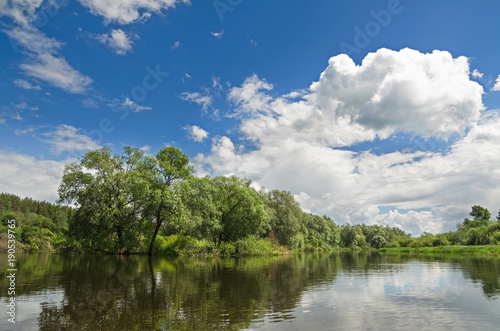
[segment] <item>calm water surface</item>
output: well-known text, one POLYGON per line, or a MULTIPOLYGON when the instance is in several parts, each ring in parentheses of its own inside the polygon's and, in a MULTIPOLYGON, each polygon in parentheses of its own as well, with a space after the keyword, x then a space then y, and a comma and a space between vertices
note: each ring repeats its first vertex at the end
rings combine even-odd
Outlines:
POLYGON ((276 257, 210 259, 188 258, 155 258, 151 260, 143 256, 97 256, 17 255, 17 309, 16 324, 7 323, 7 282, 5 276, 7 255, 0 255, 0 271, 5 275, 2 279, 0 330, 235 330, 250 329, 273 330, 500 330, 500 257, 488 257, 382 255, 367 253, 349 254, 345 253, 323 253, 276 257))

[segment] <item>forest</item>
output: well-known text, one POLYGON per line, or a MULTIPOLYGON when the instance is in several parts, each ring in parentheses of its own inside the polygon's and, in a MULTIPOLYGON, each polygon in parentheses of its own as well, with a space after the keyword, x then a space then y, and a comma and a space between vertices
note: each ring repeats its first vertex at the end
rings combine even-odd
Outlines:
POLYGON ((123 254, 226 256, 231 255, 277 255, 300 251, 339 249, 364 249, 433 247, 455 245, 500 245, 500 214, 492 221, 490 211, 480 206, 473 206, 470 215, 454 231, 435 235, 427 232, 416 238, 398 228, 378 225, 337 225, 330 217, 310 214, 303 211, 289 191, 254 189, 250 180, 233 176, 195 177, 187 156, 175 147, 165 147, 155 155, 146 155, 138 148, 124 147, 122 154, 113 154, 108 147, 86 153, 79 161, 66 166, 59 188, 59 199, 57 204, 36 201, 7 193, 0 194, 0 250, 7 251, 7 221, 16 219, 16 248, 20 251, 35 252, 123 254))

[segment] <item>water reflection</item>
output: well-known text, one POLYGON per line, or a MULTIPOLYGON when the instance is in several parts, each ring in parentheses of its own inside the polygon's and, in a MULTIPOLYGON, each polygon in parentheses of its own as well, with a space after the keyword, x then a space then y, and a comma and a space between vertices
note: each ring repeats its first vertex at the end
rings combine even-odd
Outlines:
MULTIPOLYGON (((26 317, 14 326, 20 329, 61 330, 236 330, 250 328, 277 329, 370 329, 425 328, 431 326, 436 329, 468 324, 455 317, 466 314, 468 322, 482 323, 486 326, 499 322, 500 296, 500 259, 453 256, 435 256, 383 255, 362 252, 355 254, 307 254, 266 258, 238 258, 216 259, 180 258, 175 259, 149 258, 142 256, 96 256, 18 255, 17 288, 20 313, 26 317), (23 305, 36 313, 36 317, 29 319, 28 309, 21 309, 23 305)), ((6 270, 5 260, 1 255, 0 270, 6 270)), ((6 303, 8 298, 2 296, 2 303, 6 303)), ((0 329, 7 327, 3 320, 0 329)))

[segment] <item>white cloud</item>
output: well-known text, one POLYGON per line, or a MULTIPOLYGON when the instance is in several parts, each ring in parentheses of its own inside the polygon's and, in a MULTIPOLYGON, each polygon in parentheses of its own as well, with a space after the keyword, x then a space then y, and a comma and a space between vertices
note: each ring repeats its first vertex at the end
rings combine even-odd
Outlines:
POLYGON ((20 102, 19 104, 11 103, 15 109, 23 110, 27 110, 36 111, 40 109, 36 106, 33 107, 29 106, 26 102, 20 102))
POLYGON ((14 79, 14 84, 19 87, 24 89, 31 90, 35 90, 37 91, 41 90, 40 86, 37 84, 33 84, 25 80, 21 79, 16 79, 15 81, 14 79))
POLYGON ((143 106, 139 105, 134 101, 128 98, 126 98, 126 99, 123 103, 119 104, 123 107, 129 108, 131 111, 136 113, 139 112, 147 110, 152 110, 152 108, 147 106, 143 106))
POLYGON ((149 154, 151 150, 151 146, 149 145, 145 145, 141 147, 140 150, 146 154, 149 154))
POLYGON ((207 94, 203 94, 198 92, 183 92, 180 96, 181 99, 185 101, 192 102, 202 106, 203 110, 207 110, 212 104, 213 100, 211 96, 207 94))
POLYGON ((222 84, 221 86, 220 79, 222 78, 218 77, 212 77, 212 88, 217 90, 221 90, 222 88, 222 84))
POLYGON ((95 99, 89 98, 82 100, 82 105, 86 108, 98 108, 98 103, 95 99))
POLYGON ((224 31, 225 30, 221 30, 221 32, 210 32, 212 35, 213 36, 218 39, 221 39, 223 37, 224 31))
POLYGON ((64 152, 93 150, 101 147, 88 136, 81 133, 82 130, 69 125, 61 124, 53 131, 41 134, 42 138, 40 140, 51 145, 51 154, 59 155, 64 152))
POLYGON ((179 41, 175 41, 171 47, 171 50, 174 50, 180 48, 182 45, 183 44, 179 41))
POLYGON ((377 223, 400 227, 415 234, 425 231, 437 232, 450 229, 465 217, 473 204, 480 204, 490 208, 498 208, 494 199, 500 192, 500 172, 496 169, 500 159, 500 116, 481 115, 483 90, 480 85, 470 80, 467 58, 454 59, 446 52, 420 53, 406 49, 399 52, 383 50, 368 55, 360 67, 343 55, 330 59, 328 68, 322 73, 318 82, 312 84, 309 91, 299 91, 279 97, 269 95, 273 85, 253 75, 245 80, 242 86, 231 89, 227 98, 235 103, 234 115, 241 119, 240 128, 242 143, 252 142, 252 149, 248 151, 227 137, 213 138, 211 154, 199 154, 192 160, 199 174, 234 174, 250 178, 260 186, 290 190, 305 210, 331 216, 340 223, 377 223), (446 138, 455 135, 447 152, 406 151, 377 154, 370 151, 359 153, 337 148, 372 140, 377 136, 383 140, 399 132, 408 132, 426 137, 446 138))
POLYGON ((125 55, 130 52, 132 52, 134 42, 130 38, 122 29, 116 29, 118 30, 113 30, 109 33, 98 35, 95 37, 97 40, 111 49, 118 55, 125 55))
POLYGON ((57 189, 61 181, 65 164, 77 161, 74 159, 67 159, 63 161, 38 160, 34 157, 22 154, 0 150, 0 192, 8 192, 22 197, 26 197, 53 202, 57 201, 57 189))
POLYGON ((6 119, 4 118, 9 118, 14 120, 21 121, 23 120, 23 118, 19 112, 10 110, 8 110, 1 113, 0 114, 0 124, 4 124, 6 121, 6 119))
POLYGON ((188 138, 197 142, 201 142, 208 137, 208 132, 201 128, 195 125, 191 126, 190 125, 183 128, 184 129, 188 132, 188 138))
POLYGON ((189 4, 190 0, 78 0, 81 4, 89 9, 92 14, 102 16, 106 21, 113 22, 120 24, 129 24, 133 22, 148 19, 153 13, 160 14, 163 10, 167 10, 173 8, 179 4, 189 4))
POLYGON ((484 74, 479 71, 480 70, 474 69, 472 73, 472 76, 475 78, 483 78, 484 74))
POLYGON ((268 108, 271 97, 260 92, 270 90, 274 87, 264 80, 260 80, 255 74, 245 80, 242 87, 236 87, 232 88, 229 94, 228 99, 236 104, 238 108, 235 114, 241 115, 245 113, 251 113, 262 112, 269 113, 268 108))
POLYGON ((328 68, 321 74, 319 81, 312 84, 311 90, 317 93, 313 97, 321 111, 331 113, 336 121, 346 121, 350 124, 360 125, 362 130, 367 130, 385 139, 396 131, 414 132, 426 136, 448 137, 452 134, 463 132, 465 128, 478 119, 483 106, 482 101, 483 88, 477 83, 469 79, 469 66, 468 59, 464 57, 453 58, 449 52, 441 51, 425 54, 409 49, 404 49, 398 52, 380 48, 376 53, 369 53, 359 67, 346 55, 340 55, 330 59, 328 68))
POLYGON ((0 5, 0 16, 6 16, 11 18, 18 24, 24 26, 29 26, 35 18, 35 12, 41 5, 44 0, 22 0, 20 1, 3 1, 0 5))
POLYGON ((48 38, 46 35, 32 27, 16 27, 11 30, 4 30, 9 36, 28 51, 28 61, 19 65, 23 72, 28 76, 42 80, 54 86, 71 93, 85 93, 90 87, 92 83, 92 79, 82 74, 75 69, 62 57, 58 53, 62 46, 61 43, 52 38, 48 38))
POLYGON ((496 80, 496 82, 492 89, 492 91, 500 91, 500 75, 499 75, 496 80))
POLYGON ((28 63, 20 64, 20 68, 24 71, 26 75, 43 80, 54 86, 62 89, 70 93, 81 94, 87 92, 92 83, 92 79, 82 74, 76 70, 63 58, 57 57, 50 54, 39 54, 35 60, 28 63))

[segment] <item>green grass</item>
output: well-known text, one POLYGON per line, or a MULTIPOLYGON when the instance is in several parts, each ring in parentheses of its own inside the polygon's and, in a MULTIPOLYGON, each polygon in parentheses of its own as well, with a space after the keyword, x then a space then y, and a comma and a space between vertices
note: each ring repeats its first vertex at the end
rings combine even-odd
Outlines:
POLYGON ((413 247, 386 248, 382 248, 377 251, 384 253, 409 253, 432 254, 466 254, 489 255, 500 255, 500 245, 476 245, 474 246, 448 246, 426 247, 421 247, 417 248, 413 247))

